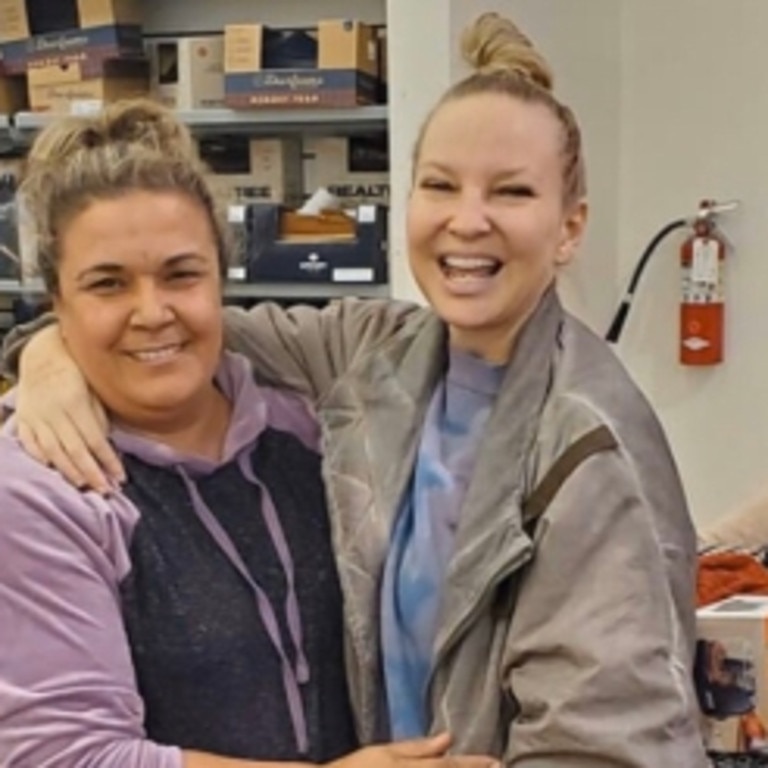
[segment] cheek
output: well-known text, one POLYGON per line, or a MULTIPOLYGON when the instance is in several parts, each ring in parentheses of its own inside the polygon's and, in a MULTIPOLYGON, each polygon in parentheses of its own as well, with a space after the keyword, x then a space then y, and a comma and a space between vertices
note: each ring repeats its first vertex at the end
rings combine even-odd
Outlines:
POLYGON ((435 205, 424 200, 418 191, 412 194, 408 205, 406 223, 406 229, 408 241, 417 246, 424 243, 435 231, 437 224, 438 212, 435 205))
POLYGON ((57 308, 56 313, 60 323, 62 335, 69 347, 87 355, 92 355, 111 347, 122 335, 125 324, 122 312, 116 306, 106 307, 97 302, 92 302, 73 300, 57 308))
POLYGON ((206 343, 221 345, 223 337, 223 317, 221 299, 218 291, 210 291, 206 289, 186 297, 182 304, 177 305, 177 314, 185 325, 196 334, 199 339, 205 339, 206 343))

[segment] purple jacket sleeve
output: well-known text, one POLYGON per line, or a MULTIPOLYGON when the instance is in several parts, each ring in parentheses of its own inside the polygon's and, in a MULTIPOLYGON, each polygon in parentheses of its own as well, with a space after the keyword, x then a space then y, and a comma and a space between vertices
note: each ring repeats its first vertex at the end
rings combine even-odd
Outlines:
POLYGON ((55 474, 24 455, 11 438, 0 436, 0 765, 10 768, 75 768, 94 765, 103 768, 182 768, 180 749, 149 742, 143 730, 143 704, 137 691, 131 659, 120 610, 118 585, 129 568, 127 545, 138 514, 125 499, 105 500, 93 494, 80 494, 55 474))

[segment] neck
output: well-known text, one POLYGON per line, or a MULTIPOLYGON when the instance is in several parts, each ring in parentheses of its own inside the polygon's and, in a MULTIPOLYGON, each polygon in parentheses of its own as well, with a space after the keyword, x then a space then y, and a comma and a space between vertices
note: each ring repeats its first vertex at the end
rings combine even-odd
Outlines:
POLYGON ((193 402, 175 410, 164 409, 158 413, 149 413, 123 418, 113 413, 113 420, 116 426, 126 431, 165 445, 181 453, 215 461, 221 458, 231 418, 231 403, 213 384, 210 389, 193 402))
POLYGON ((511 359, 516 339, 519 332, 519 326, 511 330, 507 328, 500 329, 498 333, 489 333, 489 329, 484 329, 475 333, 470 329, 451 327, 449 335, 451 346, 457 349, 480 358, 491 365, 504 365, 511 359))

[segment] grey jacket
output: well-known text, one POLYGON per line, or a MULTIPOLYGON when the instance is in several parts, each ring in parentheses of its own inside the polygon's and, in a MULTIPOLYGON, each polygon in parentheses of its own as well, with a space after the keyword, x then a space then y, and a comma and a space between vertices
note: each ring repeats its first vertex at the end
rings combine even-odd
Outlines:
MULTIPOLYGON (((515 768, 696 768, 706 766, 690 672, 694 635, 695 537, 672 457, 659 424, 645 400, 605 344, 563 310, 551 291, 522 334, 489 423, 462 513, 456 553, 447 576, 430 693, 434 730, 450 729, 456 752, 493 753, 515 768)), ((347 669, 360 738, 367 743, 381 735, 382 701, 378 615, 380 579, 392 525, 412 468, 427 405, 446 362, 446 329, 431 311, 404 304, 346 300, 322 310, 261 304, 247 313, 232 308, 227 315, 229 346, 249 356, 264 381, 297 389, 318 402, 334 541, 345 598, 347 669)))
MULTIPOLYGON (((456 552, 447 574, 430 691, 434 730, 449 729, 459 752, 493 753, 518 768, 698 768, 706 765, 690 673, 694 636, 695 535, 666 439, 651 409, 606 345, 561 308, 553 290, 547 295, 520 338, 486 432, 462 514, 456 552)), ((296 388, 317 401, 325 454, 325 473, 346 610, 348 675, 362 740, 376 739, 382 704, 378 615, 380 579, 393 522, 412 468, 427 405, 446 362, 445 328, 431 311, 401 304, 347 300, 320 311, 301 306, 288 311, 269 305, 228 313, 229 344, 249 357, 266 380, 296 388)))

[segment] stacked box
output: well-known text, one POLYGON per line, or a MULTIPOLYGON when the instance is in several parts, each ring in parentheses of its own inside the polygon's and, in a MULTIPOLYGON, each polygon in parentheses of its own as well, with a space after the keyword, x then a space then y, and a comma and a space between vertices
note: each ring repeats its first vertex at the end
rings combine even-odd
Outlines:
POLYGON ((150 63, 150 90, 152 97, 172 109, 189 110, 222 107, 224 103, 224 35, 166 39, 154 39, 145 44, 150 63))
POLYGON ((0 58, 3 73, 7 76, 27 75, 28 97, 31 109, 37 111, 77 112, 87 108, 97 108, 106 102, 125 97, 148 94, 149 67, 144 55, 139 0, 11 0, 0 0, 0 27, 2 31, 0 58))
POLYGON ((700 704, 704 718, 706 744, 709 751, 721 755, 754 755, 768 753, 768 596, 736 596, 700 609, 697 613, 698 636, 694 676, 700 704))
POLYGON ((141 25, 141 0, 0 0, 0 43, 25 40, 48 34, 113 25, 141 25))
POLYGON ((227 143, 231 146, 221 147, 215 143, 201 142, 201 156, 211 169, 211 178, 215 191, 224 204, 238 204, 250 201, 264 201, 277 202, 292 207, 300 205, 303 199, 302 148, 301 139, 295 135, 279 138, 234 139, 227 143), (223 161, 217 155, 217 150, 226 156, 223 161))
POLYGON ((374 137, 307 137, 304 142, 304 163, 305 193, 310 196, 320 187, 326 188, 345 206, 354 206, 367 203, 389 204, 389 182, 387 137, 383 135, 374 137))
POLYGON ((342 20, 319 21, 316 32, 312 34, 271 29, 261 24, 226 25, 225 30, 225 101, 228 106, 237 109, 288 107, 348 107, 376 103, 379 86, 378 46, 375 28, 358 21, 342 20))

